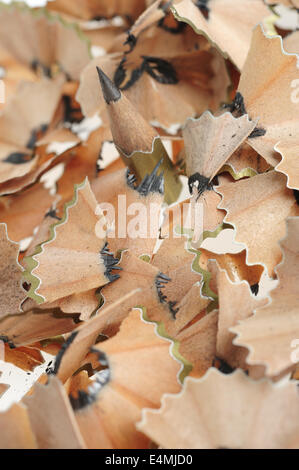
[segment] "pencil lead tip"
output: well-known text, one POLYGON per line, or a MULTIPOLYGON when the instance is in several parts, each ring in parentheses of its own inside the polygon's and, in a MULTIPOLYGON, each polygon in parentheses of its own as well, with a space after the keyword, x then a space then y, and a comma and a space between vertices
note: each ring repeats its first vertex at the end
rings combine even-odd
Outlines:
POLYGON ((118 101, 121 97, 121 93, 120 91, 109 77, 97 66, 97 70, 104 98, 107 104, 118 101))

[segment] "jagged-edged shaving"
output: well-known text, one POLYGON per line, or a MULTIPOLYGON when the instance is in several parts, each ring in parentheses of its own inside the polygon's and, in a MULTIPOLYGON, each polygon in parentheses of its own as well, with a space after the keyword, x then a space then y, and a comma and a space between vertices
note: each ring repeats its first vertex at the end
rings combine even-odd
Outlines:
POLYGON ((241 70, 244 64, 250 45, 251 33, 254 26, 267 18, 271 12, 260 0, 210 0, 207 2, 194 2, 191 0, 175 0, 172 10, 176 18, 189 24, 197 33, 202 34, 226 57, 229 57, 236 66, 241 70), (202 6, 205 7, 203 11, 202 6))
POLYGON ((274 146, 278 141, 282 141, 286 144, 291 140, 298 137, 298 123, 299 119, 298 106, 298 86, 299 72, 297 55, 286 53, 283 48, 282 38, 278 36, 267 36, 261 26, 257 26, 254 30, 249 51, 246 62, 242 71, 238 90, 244 101, 245 110, 251 119, 259 119, 258 126, 267 132, 255 138, 248 139, 248 143, 274 167, 277 163, 277 155, 274 150, 274 146), (266 62, 265 57, 269 58, 266 62))
POLYGON ((204 192, 204 187, 208 188, 209 183, 230 157, 233 153, 246 139, 256 126, 257 121, 250 121, 247 115, 235 118, 231 113, 227 112, 218 117, 214 117, 208 110, 198 119, 188 119, 183 131, 186 153, 186 173, 189 178, 189 184, 193 183, 193 179, 196 174, 199 181, 203 180, 200 189, 200 193, 204 192))
POLYGON ((267 375, 271 376, 275 376, 289 369, 294 369, 296 364, 296 356, 297 338, 299 338, 299 323, 298 319, 299 309, 298 281, 299 271, 299 217, 292 217, 287 219, 287 232, 285 238, 279 243, 283 256, 282 262, 277 266, 276 271, 279 282, 278 286, 270 294, 271 301, 266 307, 257 309, 254 316, 242 322, 239 326, 236 326, 231 330, 239 336, 234 340, 234 344, 247 347, 250 352, 247 359, 248 363, 254 365, 258 364, 265 366, 267 375))
POLYGON ((260 264, 265 265, 268 269, 269 275, 273 275, 274 269, 281 259, 281 251, 277 242, 285 235, 285 226, 284 222, 287 216, 292 216, 299 215, 299 208, 291 190, 286 187, 286 177, 274 171, 270 171, 251 178, 221 186, 216 191, 224 197, 219 207, 226 210, 227 214, 224 220, 234 226, 236 230, 235 240, 238 242, 244 243, 247 247, 248 252, 247 257, 248 264, 260 264))
MULTIPOLYGON (((143 319, 139 309, 136 309, 124 320, 118 334, 105 342, 99 344, 94 348, 105 354, 106 360, 110 369, 110 380, 104 380, 104 385, 92 385, 89 392, 93 395, 92 401, 84 400, 84 407, 75 411, 77 422, 88 448, 144 448, 148 443, 148 439, 136 430, 135 425, 140 418, 142 408, 146 407, 157 408, 160 404, 160 399, 165 391, 176 392, 180 390, 180 385, 177 379, 177 375, 181 367, 180 363, 174 359, 170 353, 170 343, 156 334, 154 326, 143 319)), ((96 354, 94 363, 98 362, 98 354, 96 354)))
POLYGON ((287 186, 292 189, 299 190, 299 137, 298 135, 298 139, 281 142, 277 143, 274 147, 276 151, 280 153, 282 157, 282 161, 275 167, 275 170, 285 174, 288 180, 287 182, 287 186))
POLYGON ((107 284, 110 280, 106 272, 111 273, 110 256, 102 257, 101 252, 105 245, 106 241, 105 223, 102 211, 97 209, 97 204, 87 178, 81 185, 75 186, 75 193, 74 198, 70 203, 66 204, 63 218, 51 227, 51 235, 48 241, 41 244, 33 256, 26 258, 28 269, 24 276, 31 285, 28 295, 38 303, 49 302, 107 284))
POLYGON ((298 392, 296 384, 291 382, 278 385, 266 380, 254 381, 249 378, 240 370, 228 375, 223 374, 212 367, 202 379, 186 378, 181 394, 175 395, 165 395, 162 400, 162 407, 158 410, 143 410, 142 421, 136 427, 163 448, 182 449, 233 449, 298 448, 299 442, 299 427, 297 417, 299 410, 298 392))

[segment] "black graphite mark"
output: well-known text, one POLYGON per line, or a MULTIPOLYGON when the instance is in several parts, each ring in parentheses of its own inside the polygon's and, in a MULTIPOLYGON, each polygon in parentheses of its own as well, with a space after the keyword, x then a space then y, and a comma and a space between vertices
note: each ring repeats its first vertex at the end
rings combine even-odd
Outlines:
POLYGON ((114 258, 113 253, 110 252, 108 248, 108 243, 106 242, 102 250, 101 249, 100 255, 105 267, 105 272, 104 274, 108 279, 110 283, 115 281, 120 278, 120 274, 114 274, 113 271, 116 270, 122 270, 121 266, 116 266, 119 262, 118 258, 114 258))
POLYGON ((126 40, 125 41, 123 44, 124 45, 128 45, 129 47, 128 51, 125 52, 125 54, 128 54, 133 51, 137 43, 138 38, 133 34, 129 31, 128 31, 126 40))
POLYGON ((51 360, 47 365, 47 367, 45 371, 47 375, 53 374, 53 370, 52 365, 53 361, 51 360))
POLYGON ((159 83, 162 84, 173 85, 179 82, 176 71, 171 63, 163 59, 155 57, 149 56, 142 56, 143 61, 140 66, 132 70, 130 77, 124 86, 121 86, 125 80, 127 75, 127 70, 125 69, 125 65, 127 58, 123 57, 116 70, 113 79, 116 86, 121 90, 127 90, 133 86, 141 77, 143 73, 147 73, 149 75, 159 83))
POLYGON ((91 348, 90 351, 93 353, 97 354, 99 363, 105 368, 95 374, 95 379, 92 385, 89 386, 87 391, 79 390, 77 398, 71 395, 69 396, 72 407, 75 410, 79 410, 91 405, 96 402, 99 394, 102 389, 110 380, 110 371, 108 359, 105 353, 95 348, 91 348))
POLYGON ((10 154, 3 160, 3 162, 12 164, 17 165, 19 165, 27 163, 32 159, 32 155, 21 152, 14 152, 10 154))
POLYGON ((197 0, 195 3, 195 4, 199 9, 205 18, 206 19, 208 20, 209 19, 210 9, 208 6, 209 0, 197 0))
POLYGON ((223 360, 216 356, 213 362, 213 367, 216 367, 218 368, 218 370, 224 374, 231 374, 235 369, 233 368, 223 360), (217 367, 217 363, 218 363, 218 367, 217 367))
POLYGON ((12 349, 16 349, 16 347, 12 340, 11 340, 6 336, 4 335, 0 335, 0 341, 2 341, 6 344, 8 344, 9 348, 12 349))
MULTIPOLYGON (((243 95, 239 92, 237 92, 233 101, 231 104, 225 104, 223 107, 228 110, 237 117, 240 117, 246 114, 247 114, 243 95)), ((267 131, 263 128, 259 127, 255 127, 255 128, 248 137, 249 139, 261 137, 265 135, 267 131)))
POLYGON ((63 100, 64 108, 64 119, 63 117, 64 122, 75 123, 79 123, 83 120, 83 116, 81 112, 81 108, 79 107, 74 106, 71 97, 66 95, 63 95, 62 100, 63 100))
POLYGON ((234 99, 232 103, 228 104, 226 104, 223 106, 226 110, 227 108, 233 115, 233 113, 240 117, 245 114, 246 114, 246 110, 244 100, 244 98, 240 92, 237 92, 234 99))
POLYGON ((59 221, 61 220, 61 217, 58 216, 56 210, 57 209, 52 208, 45 214, 45 218, 48 217, 54 218, 55 219, 59 221))
POLYGON ((52 78, 51 68, 45 65, 38 59, 34 59, 31 63, 31 67, 35 73, 37 73, 41 71, 44 76, 50 78, 52 78))
POLYGON ((155 167, 153 171, 149 174, 145 176, 139 185, 136 185, 136 178, 134 174, 132 174, 128 168, 126 176, 128 186, 132 189, 136 190, 139 194, 145 197, 152 193, 158 193, 162 195, 164 194, 164 173, 162 172, 158 175, 158 171, 164 159, 161 159, 155 167))
POLYGON ((164 173, 162 172, 158 175, 158 171, 163 161, 163 159, 161 159, 157 164, 151 174, 145 176, 137 188, 135 188, 142 196, 146 196, 150 193, 154 193, 154 192, 158 193, 162 195, 164 194, 164 173))
POLYGON ((262 128, 256 127, 251 133, 248 137, 249 139, 250 137, 250 139, 264 136, 266 134, 266 130, 262 128))
POLYGON ((142 56, 144 63, 145 71, 153 78, 159 83, 164 84, 178 84, 178 78, 175 70, 171 63, 163 59, 158 58, 149 56, 142 56))
POLYGON ((168 26, 167 23, 166 23, 169 16, 170 15, 167 15, 162 18, 159 21, 157 26, 167 32, 171 34, 176 35, 180 34, 186 29, 187 25, 187 23, 180 21, 177 20, 172 17, 172 20, 175 20, 175 26, 168 26))
POLYGON ((58 372, 61 364, 61 362, 65 353, 69 347, 75 339, 78 333, 79 332, 73 332, 66 341, 65 341, 57 355, 56 355, 54 367, 48 367, 46 371, 48 375, 54 374, 55 376, 58 372))
POLYGON ((30 138, 29 138, 27 143, 26 146, 29 149, 33 149, 38 139, 40 134, 44 134, 46 132, 48 128, 48 124, 43 124, 41 125, 35 129, 34 128, 31 132, 30 138))
POLYGON ((250 288, 252 293, 256 296, 258 295, 259 289, 259 285, 260 284, 256 283, 250 286, 250 288))
POLYGON ((127 183, 130 188, 135 190, 136 188, 136 181, 137 181, 136 177, 132 172, 131 174, 130 169, 127 169, 126 174, 126 179, 127 183))
POLYGON ((189 177, 188 181, 189 191, 191 195, 193 193, 193 189, 195 186, 198 192, 198 198, 207 190, 211 190, 213 187, 212 182, 211 184, 210 179, 196 172, 197 173, 195 173, 189 177))
POLYGON ((160 303, 166 304, 168 306, 169 310, 175 320, 177 314, 179 310, 179 308, 173 308, 177 305, 177 301, 169 301, 167 300, 167 296, 163 294, 162 289, 165 288, 166 284, 171 281, 171 277, 170 279, 166 274, 160 273, 156 276, 155 280, 155 284, 157 291, 158 296, 160 303))

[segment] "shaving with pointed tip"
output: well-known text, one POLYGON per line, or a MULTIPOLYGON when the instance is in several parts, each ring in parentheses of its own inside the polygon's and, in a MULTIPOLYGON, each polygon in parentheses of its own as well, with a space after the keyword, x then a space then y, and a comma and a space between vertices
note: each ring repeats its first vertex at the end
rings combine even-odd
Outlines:
MULTIPOLYGON (((165 200, 168 204, 175 201, 178 196, 182 186, 174 167, 173 163, 169 157, 161 140, 154 128, 137 112, 130 100, 126 98, 125 94, 120 94, 120 98, 115 101, 110 100, 110 94, 107 98, 110 104, 108 104, 104 96, 113 138, 115 146, 119 151, 124 162, 128 166, 139 182, 141 182, 140 191, 148 192, 149 186, 156 191, 162 191, 162 185, 163 179, 161 175, 156 176, 155 167, 159 167, 162 159, 161 169, 164 173, 165 187, 165 200), (149 175, 149 170, 154 171, 152 175, 149 175)), ((113 82, 105 75, 105 80, 109 85, 110 89, 114 89, 118 90, 113 82)))
POLYGON ((118 101, 121 97, 121 93, 120 91, 107 76, 97 65, 97 70, 104 98, 107 104, 118 101))

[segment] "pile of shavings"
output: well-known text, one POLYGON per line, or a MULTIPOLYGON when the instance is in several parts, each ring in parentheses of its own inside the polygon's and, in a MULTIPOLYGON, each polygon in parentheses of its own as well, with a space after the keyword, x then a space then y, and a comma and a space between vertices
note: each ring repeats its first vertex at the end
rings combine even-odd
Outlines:
POLYGON ((0 397, 10 404, 0 411, 0 448, 75 449, 206 448, 299 448, 299 288, 299 55, 299 0, 239 0, 53 0, 43 8, 31 9, 22 3, 0 4, 0 397), (3 372, 7 364, 33 377, 21 400, 14 401, 13 386, 3 372), (153 224, 150 207, 155 206, 158 223, 153 224))

